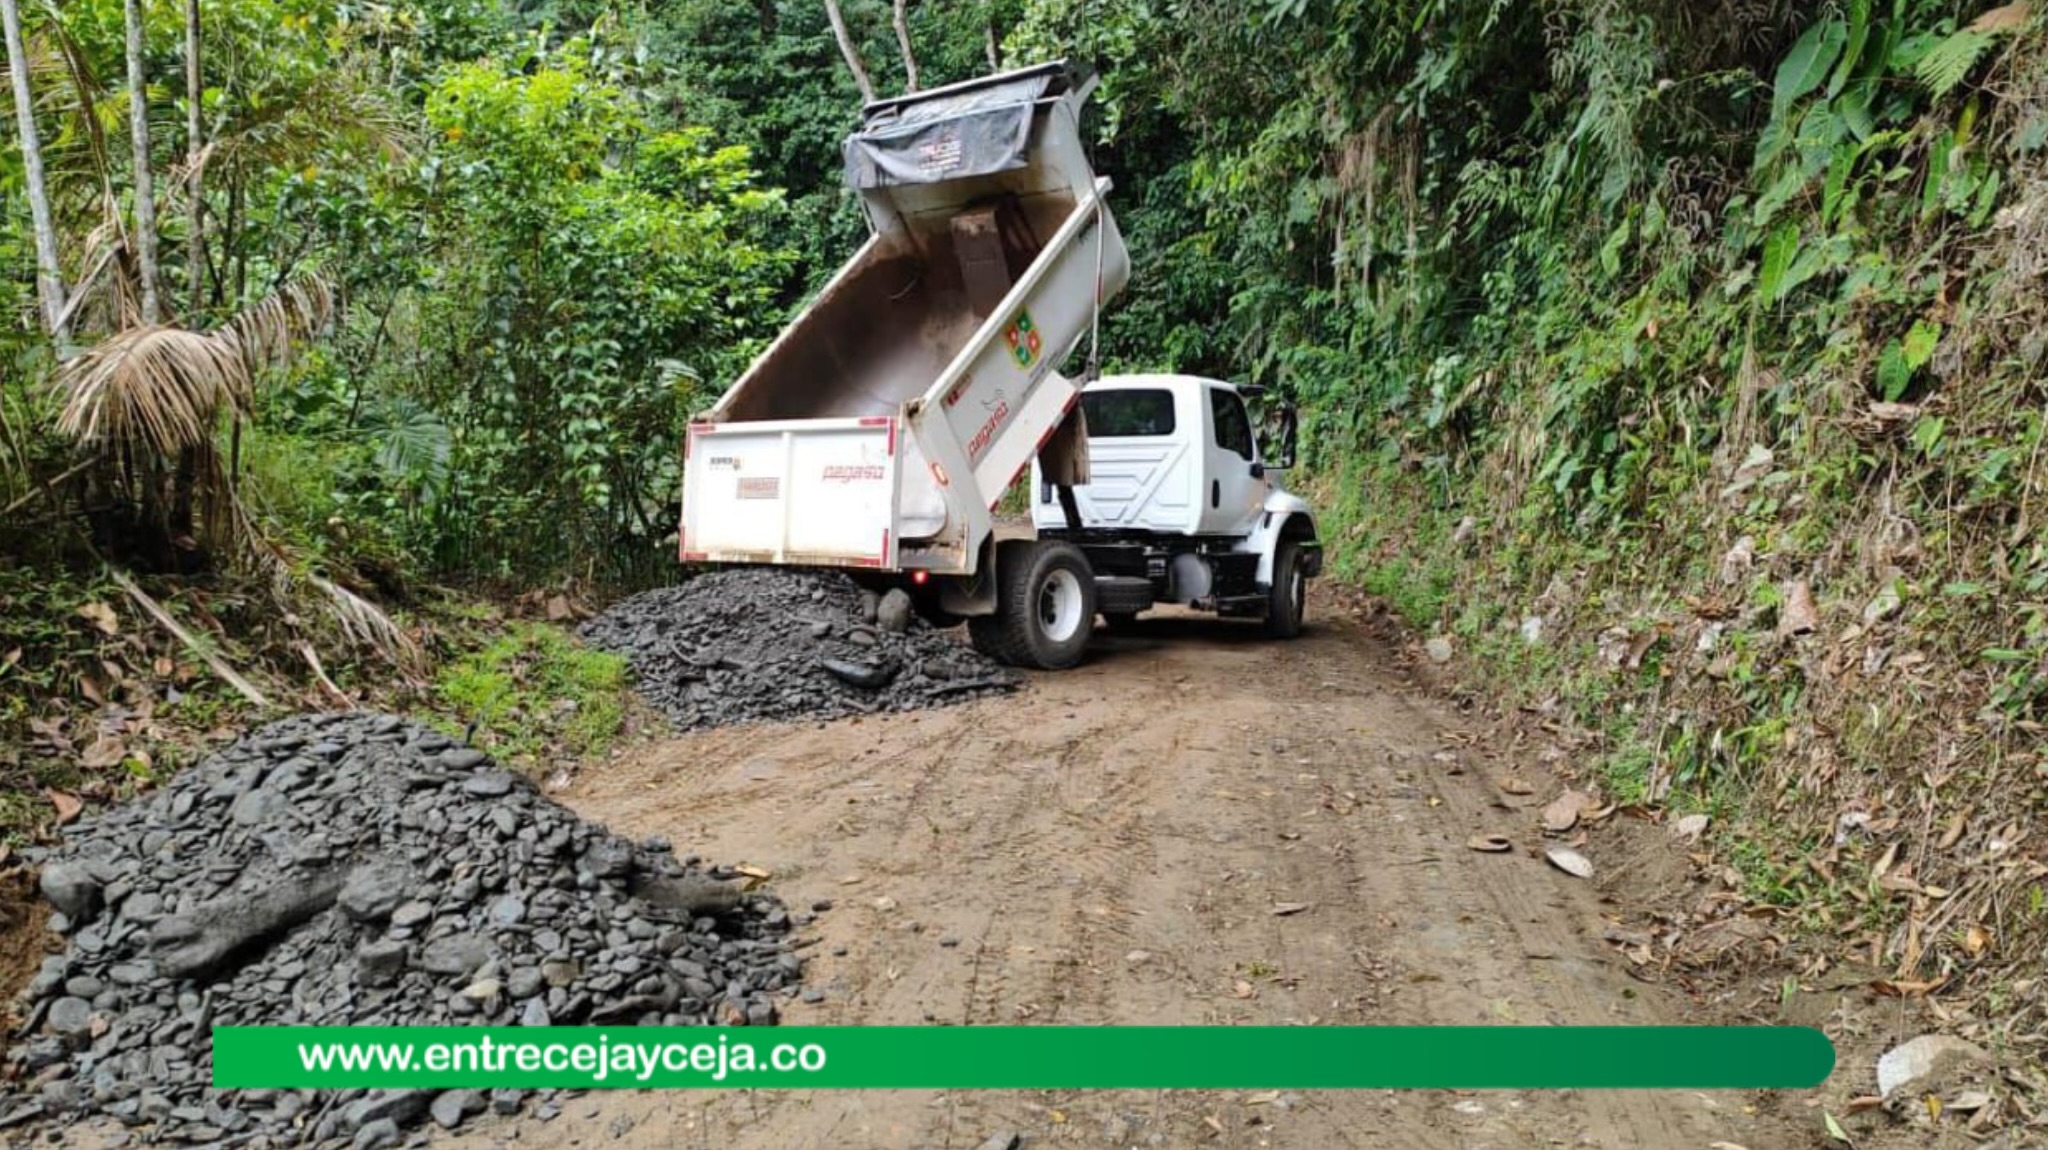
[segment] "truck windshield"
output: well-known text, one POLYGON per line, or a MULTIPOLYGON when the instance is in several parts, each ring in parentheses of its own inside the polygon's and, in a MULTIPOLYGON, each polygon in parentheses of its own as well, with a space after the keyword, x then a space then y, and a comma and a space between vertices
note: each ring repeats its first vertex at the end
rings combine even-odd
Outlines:
POLYGON ((1120 389, 1097 392, 1084 392, 1082 401, 1088 433, 1092 437, 1147 437, 1172 435, 1176 429, 1173 393, 1163 389, 1120 389))

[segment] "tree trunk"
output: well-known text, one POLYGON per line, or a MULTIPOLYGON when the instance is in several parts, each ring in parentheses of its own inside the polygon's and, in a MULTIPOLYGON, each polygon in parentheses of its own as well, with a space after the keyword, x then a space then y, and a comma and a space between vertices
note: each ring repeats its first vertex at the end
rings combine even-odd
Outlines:
POLYGON ((826 10, 841 52, 862 96, 864 103, 876 100, 876 93, 857 46, 850 35, 837 0, 825 0, 826 10))
POLYGON ((17 0, 0 0, 0 23, 3 27, 24 164, 27 196, 31 206, 37 261, 37 286, 46 330, 60 347, 68 343, 68 323, 65 319, 66 293, 59 257, 56 231, 48 197, 39 137, 33 114, 33 98, 17 0))
POLYGON ((989 66, 993 70, 1000 70, 1002 63, 999 37, 998 37, 993 9, 990 8, 985 17, 985 47, 989 66))
POLYGON ((907 19, 907 0, 893 0, 893 21, 906 75, 906 92, 917 92, 920 86, 918 68, 910 36, 907 19))
POLYGON ((202 175, 200 169, 200 156, 204 145, 202 119, 203 84, 201 62, 201 27, 199 0, 185 0, 185 75, 187 108, 188 224, 187 273, 188 309, 195 318, 203 309, 205 258, 202 175))
POLYGON ((133 153, 134 231, 134 250, 137 258, 140 282, 142 322, 151 326, 159 321, 160 311, 157 293, 156 226, 148 130, 146 81, 143 73, 144 23, 142 0, 125 0, 125 18, 127 73, 130 102, 130 128, 133 153))

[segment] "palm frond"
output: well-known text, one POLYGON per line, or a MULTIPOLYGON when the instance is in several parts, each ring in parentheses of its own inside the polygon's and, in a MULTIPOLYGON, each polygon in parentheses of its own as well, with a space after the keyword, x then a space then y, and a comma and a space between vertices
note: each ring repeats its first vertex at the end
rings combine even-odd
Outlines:
POLYGON ((278 606, 289 615, 297 608, 296 595, 301 583, 310 584, 320 595, 321 606, 347 641, 369 649, 405 673, 417 673, 422 667, 423 653, 418 644, 379 607, 324 577, 301 569, 305 564, 302 556, 295 564, 293 552, 266 534, 232 488, 225 497, 246 562, 269 581, 271 593, 278 606))
POLYGON ((211 440, 222 403, 249 390, 246 369, 234 344, 167 324, 126 328, 62 364, 54 381, 64 401, 58 421, 59 433, 85 445, 115 448, 133 445, 167 458, 211 440))
POLYGON ((319 277, 309 276, 296 279, 231 317, 212 337, 232 347, 240 359, 244 370, 237 380, 245 386, 234 395, 244 406, 252 395, 253 382, 266 369, 284 365, 296 349, 320 334, 334 314, 334 296, 328 284, 319 277))
POLYGON ((418 646, 382 609, 320 575, 307 575, 305 580, 326 597, 328 612, 344 635, 352 642, 375 651, 394 665, 405 667, 415 664, 420 654, 418 646))
POLYGON ((237 117, 219 126, 209 141, 209 163, 268 169, 293 169, 316 161, 341 146, 379 155, 395 163, 407 160, 414 145, 402 114, 365 79, 345 70, 325 76, 292 94, 290 100, 274 101, 240 112, 237 117))
POLYGON ((285 363, 292 351, 318 333, 332 318, 332 290, 318 277, 305 277, 256 302, 210 333, 195 333, 173 325, 129 326, 60 365, 53 383, 63 400, 58 432, 83 444, 113 449, 143 449, 168 459, 211 442, 222 408, 246 409, 263 370, 285 363))

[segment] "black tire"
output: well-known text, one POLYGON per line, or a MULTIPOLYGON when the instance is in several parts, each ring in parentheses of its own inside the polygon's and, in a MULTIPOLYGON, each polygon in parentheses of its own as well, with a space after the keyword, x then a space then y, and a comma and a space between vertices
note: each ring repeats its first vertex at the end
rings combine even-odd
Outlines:
POLYGON ((1084 656, 1096 610, 1093 572, 1083 551, 1063 541, 1041 540, 1003 548, 999 554, 996 614, 969 620, 970 634, 977 651, 1008 664, 1046 670, 1063 670, 1077 665, 1084 656))
POLYGON ((997 615, 970 616, 967 621, 968 632, 971 645, 977 652, 999 663, 1014 665, 1019 662, 1008 645, 1008 633, 997 615))
POLYGON ((1306 604, 1306 577, 1300 546, 1292 540, 1282 540, 1275 555, 1265 623, 1266 633, 1273 638, 1290 639, 1297 637, 1303 629, 1306 604))

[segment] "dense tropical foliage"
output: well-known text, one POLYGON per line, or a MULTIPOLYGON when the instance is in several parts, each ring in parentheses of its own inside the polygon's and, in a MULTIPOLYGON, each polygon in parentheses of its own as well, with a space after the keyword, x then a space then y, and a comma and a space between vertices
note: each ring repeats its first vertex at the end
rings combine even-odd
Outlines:
POLYGON ((1339 568, 1497 673, 1518 700, 1579 723, 1602 739, 1611 794, 1725 814, 1750 893, 1823 929, 1875 934, 1874 964, 1950 975, 1988 958, 1960 923, 1996 904, 2012 942, 2048 932, 2038 873, 2012 871, 1967 887, 1946 847, 1857 860, 1871 889, 1903 863, 1913 888, 1839 902, 1811 862, 1847 811, 1995 834, 2041 816, 2039 725, 2048 721, 2048 545, 2040 531, 2048 59, 2034 6, 1948 0, 921 0, 367 5, 327 0, 5 1, 16 21, 0 182, 0 545, 23 570, 75 567, 88 549, 152 570, 253 572, 327 597, 370 638, 369 612, 431 582, 521 587, 570 576, 617 584, 669 571, 679 421, 732 376, 859 238, 862 220, 838 184, 838 145, 862 98, 850 60, 885 92, 1063 54, 1101 70, 1095 141, 1137 264, 1104 334, 1113 365, 1257 378, 1300 402, 1322 493, 1337 513, 1339 568), (1967 889, 1973 911, 1923 896, 1933 886, 1967 889))

